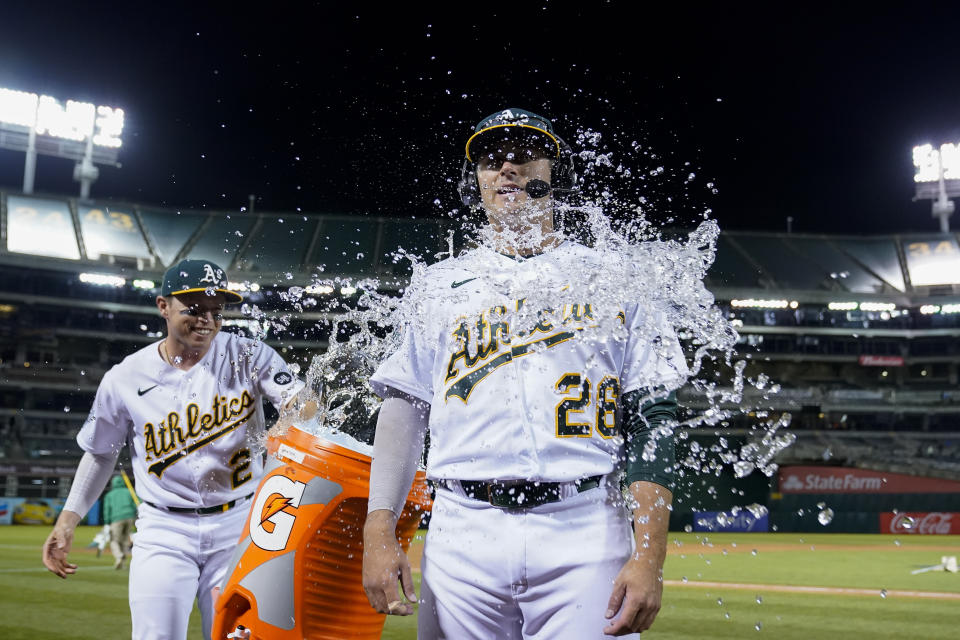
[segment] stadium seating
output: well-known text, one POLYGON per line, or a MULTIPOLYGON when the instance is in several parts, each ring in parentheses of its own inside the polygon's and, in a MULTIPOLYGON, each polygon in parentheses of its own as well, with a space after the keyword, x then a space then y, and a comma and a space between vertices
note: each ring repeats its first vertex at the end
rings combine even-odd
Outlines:
MULTIPOLYGON (((395 218, 295 212, 249 212, 177 209, 127 202, 81 202, 69 197, 0 191, 0 463, 14 468, 4 482, 30 477, 29 464, 69 469, 80 453, 73 440, 88 410, 99 379, 107 369, 135 349, 157 339, 162 329, 153 300, 164 268, 183 257, 216 257, 251 304, 268 316, 286 315, 286 327, 273 327, 266 339, 305 369, 313 355, 325 348, 330 326, 323 314, 305 308, 295 309, 286 296, 288 289, 325 282, 329 288, 311 290, 308 297, 337 301, 344 309, 356 304, 356 295, 345 286, 363 278, 376 278, 381 291, 394 295, 406 285, 411 263, 398 251, 403 248, 429 263, 465 245, 466 235, 452 220, 429 218, 395 218)), ((742 401, 728 406, 732 415, 719 426, 744 442, 757 435, 758 414, 742 408, 762 408, 769 416, 790 413, 797 442, 776 457, 780 462, 842 464, 941 477, 960 477, 960 394, 957 390, 960 355, 960 284, 941 274, 960 273, 960 250, 954 235, 937 233, 866 236, 723 232, 706 283, 739 333, 738 353, 749 360, 747 378, 765 374, 782 387, 776 394, 747 385, 742 401)), ((686 504, 770 502, 769 479, 756 472, 747 479, 728 478, 729 499, 709 483, 687 489, 686 504)), ((836 527, 890 505, 870 502, 839 507, 836 527)), ((688 387, 680 395, 688 416, 709 406, 702 392, 688 387)), ((43 497, 64 497, 69 482, 40 484, 43 497)), ((244 331, 249 318, 234 310, 227 314, 227 330, 244 331)), ((776 509, 785 526, 793 526, 786 497, 776 509)), ((710 443, 713 431, 693 430, 690 439, 710 443)), ((914 496, 918 503, 942 510, 944 503, 914 496)), ((683 238, 685 230, 672 228, 664 235, 683 238)), ((7 485, 3 490, 14 496, 19 489, 7 485)))

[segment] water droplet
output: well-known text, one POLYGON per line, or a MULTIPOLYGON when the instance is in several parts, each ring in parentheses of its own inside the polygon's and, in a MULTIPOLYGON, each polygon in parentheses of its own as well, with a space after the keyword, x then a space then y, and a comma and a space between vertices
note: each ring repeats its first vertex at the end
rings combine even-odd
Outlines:
POLYGON ((821 525, 825 526, 831 522, 834 516, 834 511, 830 508, 825 508, 819 512, 818 517, 818 521, 821 525))
POLYGON ((885 599, 887 597, 887 593, 886 589, 881 589, 880 594, 879 592, 880 597, 885 599))
POLYGON ((723 601, 722 598, 717 598, 717 604, 721 606, 723 605, 723 601))
POLYGON ((762 604, 762 596, 758 595, 756 597, 756 603, 758 604, 762 604))
POLYGON ((756 466, 751 462, 741 460, 733 464, 736 478, 741 478, 745 477, 751 473, 756 466))
POLYGON ((759 621, 755 623, 754 627, 757 632, 761 631, 763 626, 761 621, 759 621))

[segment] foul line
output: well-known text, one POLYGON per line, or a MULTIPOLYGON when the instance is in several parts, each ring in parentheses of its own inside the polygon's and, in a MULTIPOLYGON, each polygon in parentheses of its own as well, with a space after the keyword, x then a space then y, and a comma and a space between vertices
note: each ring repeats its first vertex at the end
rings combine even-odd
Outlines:
POLYGON ((664 580, 664 585, 673 587, 720 588, 739 590, 766 591, 794 593, 808 593, 826 595, 842 595, 865 596, 905 597, 952 600, 960 600, 960 593, 942 592, 932 592, 908 590, 889 590, 816 586, 758 584, 694 581, 664 580))

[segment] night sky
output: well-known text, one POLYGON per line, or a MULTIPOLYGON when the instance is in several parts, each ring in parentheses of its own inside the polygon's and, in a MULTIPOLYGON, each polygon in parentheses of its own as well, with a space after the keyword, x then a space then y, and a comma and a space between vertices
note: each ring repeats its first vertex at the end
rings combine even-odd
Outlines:
MULTIPOLYGON (((103 167, 92 196, 179 207, 239 210, 254 192, 259 211, 301 211, 399 216, 445 216, 459 206, 455 190, 465 141, 478 119, 505 106, 526 108, 553 118, 558 133, 576 147, 577 131, 599 132, 603 151, 633 174, 629 181, 612 171, 597 178, 629 201, 644 199, 648 215, 657 223, 692 224, 708 207, 723 229, 784 230, 789 215, 795 231, 863 234, 937 230, 928 202, 913 202, 911 146, 960 140, 959 10, 913 3, 896 8, 792 10, 739 5, 656 13, 641 3, 566 3, 544 0, 537 3, 399 3, 406 11, 349 10, 299 2, 272 2, 247 13, 228 3, 144 3, 104 14, 78 3, 4 3, 0 25, 0 86, 121 107, 127 114, 121 169, 103 167)), ((40 158, 36 191, 76 195, 69 161, 40 158)), ((21 188, 23 154, 0 150, 0 187, 21 188)))

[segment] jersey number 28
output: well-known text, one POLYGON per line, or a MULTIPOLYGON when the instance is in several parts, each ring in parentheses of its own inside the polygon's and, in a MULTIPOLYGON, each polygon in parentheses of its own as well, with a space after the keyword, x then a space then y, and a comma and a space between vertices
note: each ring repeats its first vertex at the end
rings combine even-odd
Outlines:
POLYGON ((591 437, 594 424, 599 434, 605 438, 610 438, 617 434, 618 427, 617 418, 617 402, 620 392, 620 385, 617 377, 608 375, 603 378, 596 389, 595 408, 595 423, 588 422, 594 413, 590 410, 592 381, 578 373, 565 373, 555 384, 557 390, 564 393, 574 393, 560 402, 556 408, 556 437, 591 437))

